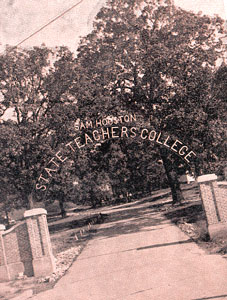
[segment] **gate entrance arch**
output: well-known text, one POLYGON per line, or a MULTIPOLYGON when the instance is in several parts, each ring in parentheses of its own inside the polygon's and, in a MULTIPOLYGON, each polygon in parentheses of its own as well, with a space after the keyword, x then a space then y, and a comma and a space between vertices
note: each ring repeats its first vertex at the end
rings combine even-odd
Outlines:
MULTIPOLYGON (((127 115, 109 119, 97 120, 94 122, 90 121, 82 122, 77 126, 77 130, 74 137, 55 152, 51 159, 46 164, 41 173, 37 179, 35 187, 36 191, 44 192, 48 190, 51 180, 65 162, 77 151, 88 148, 93 149, 98 145, 110 140, 127 139, 136 140, 142 142, 148 142, 174 154, 190 169, 195 164, 198 159, 197 155, 193 149, 182 140, 173 135, 150 126, 145 126, 136 124, 137 120, 135 115, 127 115)), ((213 174, 200 176, 196 179, 199 185, 201 198, 206 215, 209 233, 212 238, 220 235, 226 235, 227 230, 226 219, 226 204, 223 197, 222 190, 217 187, 217 177, 213 174)), ((172 192, 173 197, 173 189, 172 192)))
POLYGON ((37 179, 35 186, 36 191, 46 191, 51 180, 65 162, 77 152, 87 148, 91 149, 95 149, 97 145, 109 140, 124 139, 130 139, 142 142, 148 142, 158 146, 162 147, 178 156, 182 161, 185 164, 190 168, 197 156, 193 149, 181 140, 174 136, 163 131, 158 130, 151 126, 144 126, 140 124, 139 125, 135 124, 137 120, 135 115, 124 115, 126 116, 116 117, 112 117, 112 119, 107 119, 97 120, 94 122, 90 121, 82 122, 77 126, 77 130, 74 137, 59 148, 54 154, 49 161, 46 162, 45 166, 37 179))

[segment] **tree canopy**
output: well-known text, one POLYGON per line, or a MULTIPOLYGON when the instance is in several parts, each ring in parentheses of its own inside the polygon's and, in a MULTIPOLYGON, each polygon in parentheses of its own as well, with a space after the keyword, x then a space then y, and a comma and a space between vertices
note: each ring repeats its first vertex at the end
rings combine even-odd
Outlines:
MULTIPOLYGON (((193 169, 198 174, 209 171, 212 167, 209 161, 216 160, 213 150, 213 144, 217 143, 216 134, 214 129, 215 117, 211 112, 211 108, 218 107, 218 103, 212 96, 212 85, 217 59, 223 56, 224 49, 221 38, 224 32, 224 21, 218 17, 203 16, 177 8, 169 1, 143 1, 113 0, 107 2, 107 6, 101 9, 96 18, 93 31, 83 39, 78 50, 78 64, 91 83, 90 88, 99 97, 93 98, 94 111, 100 111, 104 113, 112 112, 119 107, 141 114, 156 130, 163 130, 173 135, 185 143, 189 142, 191 146, 198 155, 193 169)), ((179 166, 176 159, 168 157, 167 153, 162 151, 161 156, 165 162, 166 172, 172 172, 170 166, 174 165, 177 172, 179 166)), ((79 109, 84 108, 88 100, 78 102, 79 109)))
MULTIPOLYGON (((27 49, 8 48, 0 57, 0 116, 12 109, 14 113, 13 119, 0 123, 0 144, 2 151, 0 156, 2 185, 7 194, 7 184, 22 196, 21 205, 28 205, 32 197, 35 183, 42 169, 59 147, 69 141, 75 135, 75 124, 78 119, 83 121, 107 117, 111 115, 130 113, 140 116, 137 126, 148 125, 156 131, 163 131, 184 144, 189 144, 196 154, 191 170, 198 174, 217 170, 224 159, 224 132, 226 69, 224 64, 217 70, 217 60, 222 58, 224 49, 221 38, 224 34, 224 21, 218 17, 203 16, 175 7, 170 0, 109 0, 97 15, 92 32, 82 39, 76 57, 65 47, 50 49, 44 46, 27 49)), ((189 167, 168 151, 148 141, 142 143, 137 140, 130 141, 121 139, 98 144, 92 149, 83 150, 69 159, 66 165, 56 171, 51 188, 46 192, 51 197, 58 195, 61 204, 75 192, 78 193, 78 201, 85 202, 89 198, 92 205, 99 204, 106 187, 111 186, 113 195, 117 198, 121 194, 134 193, 139 190, 148 190, 166 183, 167 178, 172 191, 173 199, 176 203, 182 199, 178 177, 189 167), (73 177, 78 184, 72 187, 73 177)))
POLYGON ((10 121, 3 121, 0 125, 0 142, 2 147, 1 156, 1 170, 16 187, 16 191, 20 193, 25 204, 29 206, 29 199, 31 200, 35 182, 42 167, 50 157, 53 150, 66 140, 70 132, 71 125, 74 121, 75 116, 73 110, 75 98, 70 92, 70 88, 75 80, 74 73, 75 65, 73 55, 67 48, 60 48, 54 51, 45 47, 35 47, 31 49, 8 49, 0 58, 0 84, 1 98, 0 105, 2 116, 10 107, 14 114, 10 121))

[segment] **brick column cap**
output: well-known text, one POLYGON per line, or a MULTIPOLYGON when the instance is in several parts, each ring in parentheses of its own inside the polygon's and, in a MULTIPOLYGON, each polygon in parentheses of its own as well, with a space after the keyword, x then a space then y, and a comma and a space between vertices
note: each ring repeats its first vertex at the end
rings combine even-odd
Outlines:
POLYGON ((6 229, 5 225, 1 224, 0 225, 0 231, 4 231, 6 229))
POLYGON ((217 180, 217 176, 214 174, 206 174, 208 175, 203 175, 198 177, 197 180, 198 183, 213 181, 217 180))
POLYGON ((46 216, 47 212, 45 209, 41 208, 34 208, 36 209, 26 210, 24 213, 24 218, 30 217, 38 215, 42 215, 45 214, 46 216))

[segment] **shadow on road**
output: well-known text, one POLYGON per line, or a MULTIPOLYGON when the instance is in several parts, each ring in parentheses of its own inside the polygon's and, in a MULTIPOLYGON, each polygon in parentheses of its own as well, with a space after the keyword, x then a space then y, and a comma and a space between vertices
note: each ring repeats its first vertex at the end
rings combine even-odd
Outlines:
POLYGON ((186 240, 176 242, 166 243, 152 245, 138 248, 135 250, 142 250, 154 248, 169 246, 172 246, 182 244, 190 243, 194 242, 190 239, 186 240))
POLYGON ((192 299, 193 300, 205 300, 218 299, 227 298, 227 295, 218 295, 220 296, 215 296, 202 298, 192 299))
POLYGON ((105 239, 114 237, 120 235, 136 233, 140 231, 153 231, 157 229, 150 227, 152 226, 158 226, 162 224, 167 222, 167 220, 155 212, 154 205, 150 205, 150 202, 146 201, 146 202, 142 201, 141 203, 137 203, 135 207, 131 206, 123 206, 117 210, 118 211, 113 210, 106 215, 104 215, 105 225, 98 229, 95 235, 97 237, 105 239))

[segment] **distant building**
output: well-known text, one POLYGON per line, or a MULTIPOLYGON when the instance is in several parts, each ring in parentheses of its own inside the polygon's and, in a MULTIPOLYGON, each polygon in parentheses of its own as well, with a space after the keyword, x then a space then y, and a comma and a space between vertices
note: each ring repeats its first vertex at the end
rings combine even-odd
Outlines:
POLYGON ((195 181, 195 180, 194 176, 189 174, 184 174, 186 175, 182 175, 179 179, 180 183, 185 183, 190 184, 190 183, 195 181))

